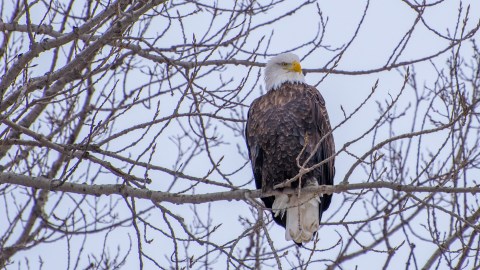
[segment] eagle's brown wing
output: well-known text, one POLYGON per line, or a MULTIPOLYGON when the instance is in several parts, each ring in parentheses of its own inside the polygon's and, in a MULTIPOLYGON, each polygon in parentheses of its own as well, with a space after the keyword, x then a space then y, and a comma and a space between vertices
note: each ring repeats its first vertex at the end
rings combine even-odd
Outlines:
POLYGON ((256 188, 261 190, 262 186, 262 180, 261 169, 263 165, 263 152, 257 139, 261 123, 258 123, 254 115, 258 109, 258 102, 260 98, 253 101, 248 112, 246 128, 245 129, 245 137, 247 142, 247 146, 251 163, 253 170, 255 180, 256 188))
MULTIPOLYGON (((315 163, 319 163, 330 157, 330 159, 324 165, 319 167, 321 177, 317 180, 320 185, 333 185, 333 183, 335 172, 334 162, 335 148, 334 140, 328 114, 323 97, 317 89, 311 86, 310 85, 308 90, 312 96, 312 103, 314 115, 313 114, 314 120, 313 121, 319 136, 317 141, 321 141, 318 149, 316 152, 316 158, 315 163)), ((332 195, 325 195, 322 199, 322 210, 324 211, 329 207, 332 195)))

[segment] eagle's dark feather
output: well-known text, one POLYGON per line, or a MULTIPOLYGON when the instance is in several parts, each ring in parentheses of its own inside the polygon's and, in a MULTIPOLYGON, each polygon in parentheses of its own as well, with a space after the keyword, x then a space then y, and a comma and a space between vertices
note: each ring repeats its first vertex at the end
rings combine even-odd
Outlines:
MULTIPOLYGON (((300 159, 301 164, 314 150, 317 143, 325 136, 307 167, 314 165, 335 154, 335 149, 333 137, 331 133, 331 127, 324 100, 316 88, 303 83, 284 83, 279 87, 254 100, 249 110, 246 131, 247 144, 255 178, 256 187, 265 191, 272 190, 273 186, 293 177, 298 174, 299 170, 295 160, 306 144, 304 153, 300 159)), ((335 172, 333 157, 323 165, 306 175, 301 179, 316 179, 319 185, 332 185, 335 172)), ((319 214, 320 220, 323 212, 329 207, 332 195, 324 195, 321 199, 319 214)), ((284 227, 286 226, 286 219, 285 215, 274 217, 275 222, 284 227)), ((267 197, 262 199, 266 207, 271 209, 275 197, 267 197)), ((292 187, 298 187, 298 182, 293 182, 292 187)), ((306 181, 301 181, 303 186, 306 181)))

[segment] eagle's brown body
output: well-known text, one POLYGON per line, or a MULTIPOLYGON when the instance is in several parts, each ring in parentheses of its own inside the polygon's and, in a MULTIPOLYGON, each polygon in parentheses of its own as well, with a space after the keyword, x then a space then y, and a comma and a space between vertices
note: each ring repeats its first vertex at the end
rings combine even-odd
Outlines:
MULTIPOLYGON (((246 132, 247 143, 257 188, 265 191, 272 190, 275 185, 294 177, 299 171, 296 160, 301 151, 305 148, 300 158, 300 165, 313 153, 313 157, 306 167, 310 167, 332 156, 332 158, 318 168, 302 177, 302 186, 309 185, 315 180, 319 185, 333 185, 334 172, 334 156, 335 152, 334 143, 328 116, 323 98, 316 88, 303 83, 284 83, 275 90, 271 90, 253 102, 249 111, 246 132), (318 150, 314 152, 316 144, 321 140, 318 150)), ((325 195, 320 198, 319 219, 322 214, 330 205, 331 195, 325 195)), ((285 227, 287 218, 283 215, 273 215, 275 222, 285 227)), ((262 198, 267 208, 272 208, 275 197, 262 198)), ((292 183, 292 187, 298 187, 298 181, 292 183)))

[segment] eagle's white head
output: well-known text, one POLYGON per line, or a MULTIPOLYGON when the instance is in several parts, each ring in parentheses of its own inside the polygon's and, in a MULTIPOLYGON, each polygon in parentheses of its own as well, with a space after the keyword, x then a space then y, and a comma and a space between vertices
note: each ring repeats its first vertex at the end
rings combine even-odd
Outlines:
POLYGON ((268 62, 265 69, 265 79, 266 87, 267 91, 274 90, 278 88, 281 85, 286 82, 297 83, 304 83, 305 81, 304 76, 301 69, 300 60, 298 56, 292 53, 284 53, 271 58, 268 62))

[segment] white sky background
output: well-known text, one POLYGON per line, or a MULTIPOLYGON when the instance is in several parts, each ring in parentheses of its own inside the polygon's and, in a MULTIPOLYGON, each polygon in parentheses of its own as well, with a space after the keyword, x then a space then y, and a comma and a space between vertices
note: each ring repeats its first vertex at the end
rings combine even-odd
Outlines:
MULTIPOLYGON (((350 71, 375 69, 384 66, 403 35, 410 29, 417 15, 403 1, 372 0, 358 35, 339 62, 337 69, 350 71)), ((340 106, 349 114, 370 93, 375 81, 379 79, 379 85, 374 98, 381 102, 397 94, 402 85, 403 77, 396 69, 391 71, 355 76, 330 74, 318 87, 326 101, 332 125, 335 126, 344 119, 340 106)), ((322 45, 338 48, 349 42, 362 16, 366 1, 347 1, 319 0, 318 4, 328 22, 322 45)), ((315 4, 296 13, 271 26, 274 33, 268 53, 272 55, 288 50, 310 39, 316 32, 319 21, 315 4)), ((244 202, 221 202, 211 203, 213 222, 221 225, 213 236, 217 243, 223 243, 242 233, 243 229, 238 220, 239 215, 252 219, 248 205, 244 202)), ((406 61, 430 55, 447 46, 449 42, 441 39, 420 25, 415 30, 408 45, 397 62, 406 61)), ((371 126, 378 115, 376 102, 371 101, 352 119, 334 133, 337 150, 371 126)), ((424 18, 432 28, 444 35, 449 35, 454 29, 458 14, 459 1, 450 0, 426 11, 424 18)), ((18 255, 30 258, 30 264, 39 263, 35 258, 41 255, 44 261, 44 269, 64 269, 75 264, 63 257, 63 251, 67 248, 65 240, 53 244, 23 252, 18 255)), ((218 132, 232 144, 213 154, 216 159, 224 156, 221 165, 224 171, 231 172, 245 162, 244 157, 237 153, 237 147, 246 152, 246 146, 242 137, 236 136, 224 126, 218 123, 218 132)), ((138 267, 134 229, 128 226, 121 230, 114 231, 108 238, 108 244, 113 253, 119 245, 124 253, 128 248, 128 236, 132 239, 132 251, 124 269, 134 269, 138 267)), ((168 265, 170 258, 166 257, 174 248, 167 239, 154 232, 150 232, 151 244, 145 244, 146 253, 155 258, 160 264, 168 265)), ((155 163, 170 168, 176 159, 177 148, 164 133, 158 140, 155 163)), ((319 48, 301 62, 304 69, 322 68, 336 54, 319 48)), ((319 232, 321 248, 331 247, 339 240, 339 233, 348 238, 344 229, 334 225, 321 227, 319 232)), ((353 260, 344 265, 345 269, 378 269, 385 261, 375 259, 377 254, 373 253, 358 260, 353 260)), ((136 123, 152 120, 151 111, 145 110, 132 113, 115 127, 119 131, 136 123)), ((195 20, 184 20, 187 38, 204 31, 209 18, 200 14, 195 20)), ((431 84, 436 74, 431 64, 426 61, 414 67, 419 76, 419 82, 426 85, 431 84)), ((355 159, 343 153, 336 160, 336 183, 340 182, 355 159)), ((471 5, 467 31, 473 28, 480 18, 480 1, 462 1, 465 13, 467 5, 471 5)), ((185 171, 198 176, 206 174, 211 166, 205 158, 200 157, 185 171)), ((280 249, 292 244, 284 240, 284 229, 274 225, 270 231, 276 248, 280 249)), ((247 67, 226 66, 222 77, 232 78, 237 82, 243 78, 247 67)), ((340 207, 341 195, 334 195, 330 209, 324 213, 323 221, 338 222, 339 215, 332 219, 330 214, 340 207)), ((243 185, 252 179, 251 169, 249 165, 232 177, 237 185, 243 185)), ((192 205, 174 206, 164 204, 188 222, 192 205)), ((172 103, 165 94, 161 101, 161 115, 170 115, 177 97, 172 97, 172 103)), ((368 138, 348 149, 360 156, 371 147, 371 142, 368 138)), ((90 236, 85 247, 89 250, 102 249, 103 237, 95 238, 90 236)), ((165 190, 161 179, 166 176, 154 173, 149 175, 155 182, 148 187, 154 190, 165 190)), ((250 37, 245 50, 251 50, 257 46, 256 42, 267 32, 256 31, 250 37)), ((317 84, 325 74, 309 73, 305 76, 308 84, 317 84)), ((279 9, 269 11, 255 20, 266 21, 283 11, 279 9)), ((350 182, 365 182, 363 170, 359 167, 350 182)), ((408 115, 404 126, 398 126, 394 133, 400 134, 410 130, 408 115)), ((407 93, 403 95, 400 104, 408 104, 413 95, 407 87, 407 93)), ((199 193, 222 191, 200 185, 195 191, 199 193)), ((218 85, 218 77, 210 76, 202 85, 218 85)), ((438 65, 443 67, 449 52, 433 60, 438 65)), ((245 105, 249 105, 252 100, 261 94, 257 86, 255 92, 245 100, 245 105)), ((211 269, 224 269, 226 258, 222 257, 211 269)), ((361 219, 363 213, 352 213, 348 220, 361 219)), ((152 203, 138 201, 138 208, 149 207, 152 203)), ((387 129, 379 135, 378 142, 388 137, 387 129)), ((174 190, 181 190, 187 182, 179 181, 174 190)), ((201 211, 208 212, 208 204, 197 205, 201 211)), ((138 87, 140 82, 129 80, 130 88, 138 87)), ((145 218, 153 222, 162 218, 151 215, 145 218)), ((288 1, 283 5, 287 11, 295 1, 288 1)), ((470 51, 470 43, 465 42, 461 50, 470 51)), ((303 58, 307 50, 296 50, 296 54, 303 58)), ((153 269, 154 265, 146 260, 145 269, 153 269)), ((50 59, 46 56, 38 59, 40 64, 44 59, 48 65, 50 59)), ((114 180, 105 176, 102 183, 108 183, 114 180)), ((139 153, 148 146, 139 143, 139 153)), ((268 58, 258 57, 257 62, 266 62, 268 58)), ((403 239, 392 239, 393 244, 399 244, 403 239)), ((253 181, 244 188, 254 189, 253 181)), ((180 36, 170 35, 169 39, 180 39, 180 36)), ((206 248, 198 246, 198 255, 206 248)), ((283 259, 284 269, 291 268, 283 259)), ((79 239, 78 246, 72 248, 77 250, 83 239, 79 239)), ((292 255, 296 248, 290 247, 289 251, 292 255)), ((15 264, 10 269, 17 269, 20 264, 15 264)), ((171 128, 169 132, 174 135, 176 130, 171 128)), ((130 136, 126 136, 122 140, 129 141, 130 136)), ((245 116, 248 108, 244 107, 243 111, 245 116)), ((432 139, 432 148, 437 143, 432 139)), ((409 251, 401 248, 400 253, 409 251)), ((330 254, 336 255, 335 248, 330 254)), ((221 179, 216 174, 212 178, 221 179)), ((155 136, 154 131, 148 136, 155 136)), ((239 243, 241 248, 246 243, 239 243)), ((216 59, 214 54, 211 59, 216 59)))

